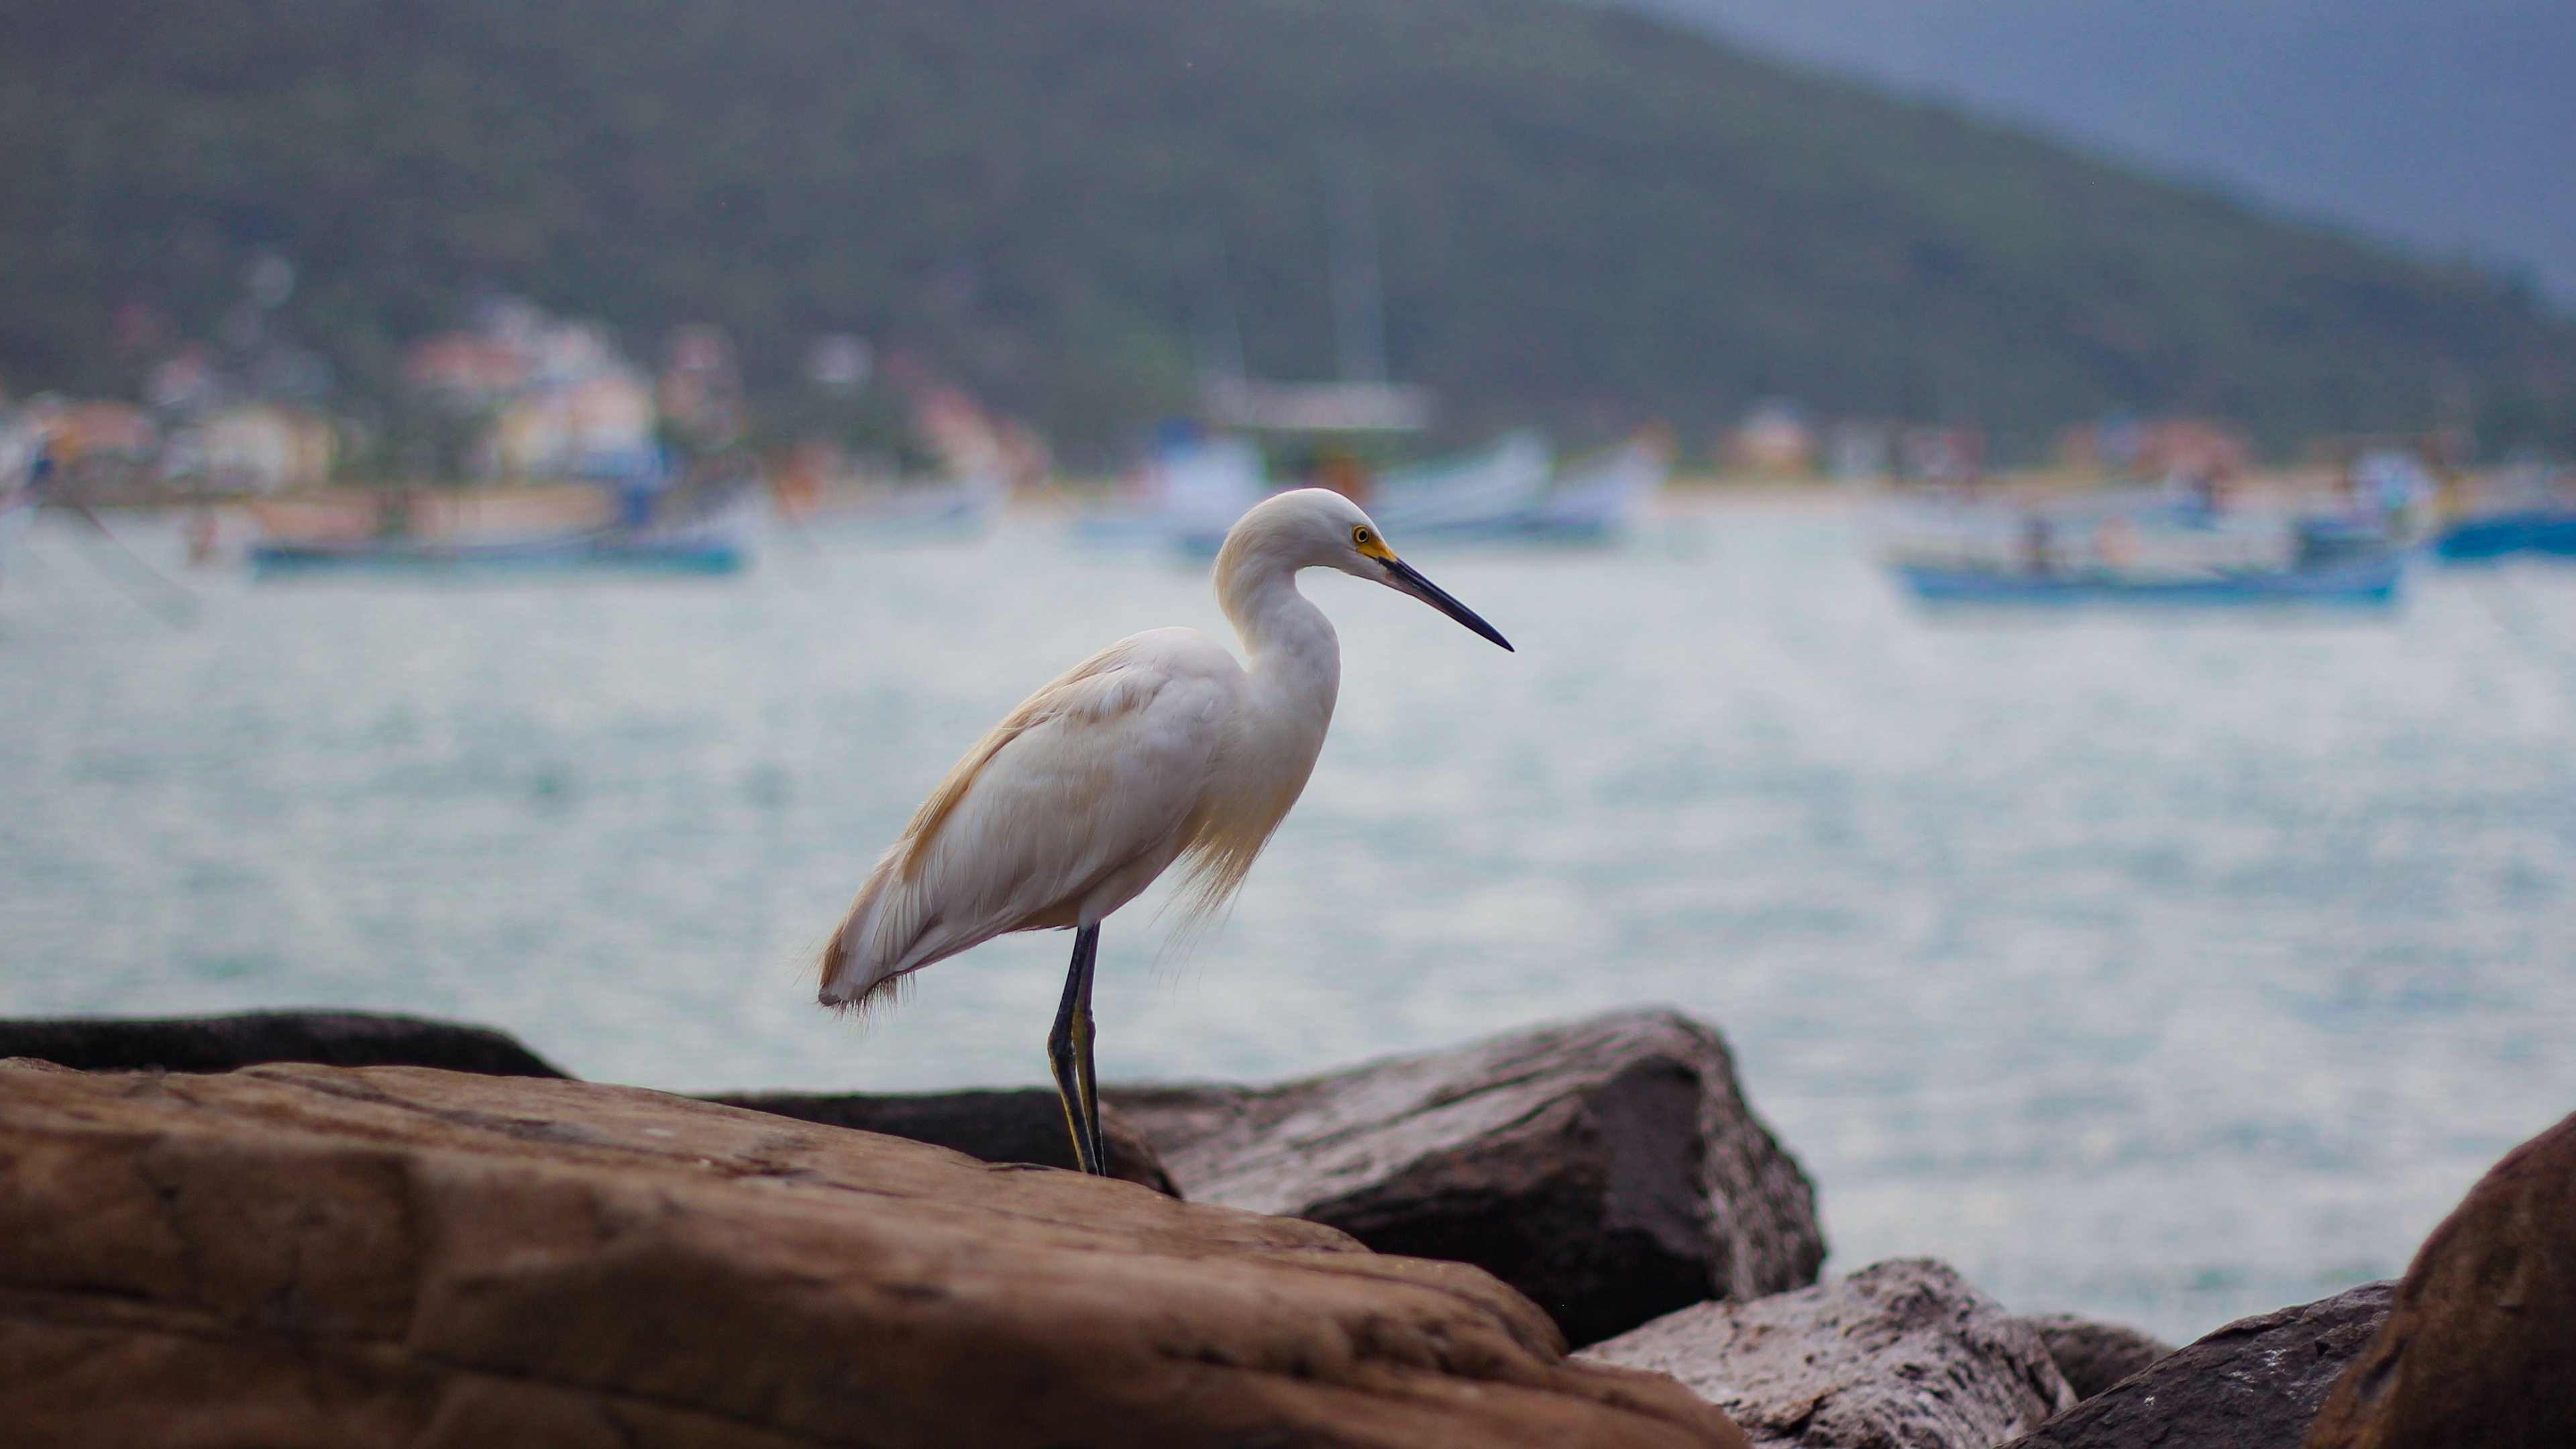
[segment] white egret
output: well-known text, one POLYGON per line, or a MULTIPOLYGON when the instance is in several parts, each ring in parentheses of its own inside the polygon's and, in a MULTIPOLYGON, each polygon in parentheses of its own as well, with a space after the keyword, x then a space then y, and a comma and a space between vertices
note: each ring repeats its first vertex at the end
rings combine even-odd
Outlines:
POLYGON ((1178 860, 1187 874, 1181 895, 1187 916, 1205 920, 1229 899, 1306 784, 1326 734, 1339 686, 1339 645, 1332 624, 1293 584, 1303 568, 1333 568, 1421 599, 1507 651, 1503 635, 1394 555, 1364 511, 1338 493, 1312 488, 1275 495, 1249 510, 1229 530, 1214 567, 1215 591, 1250 660, 1245 668, 1217 641, 1191 628, 1154 629, 1119 641, 1039 690, 987 734, 946 775, 875 867, 821 957, 820 1003, 860 1009, 884 999, 905 975, 1010 931, 1074 929, 1073 957, 1047 1048, 1082 1170, 1104 1172, 1092 1058, 1091 986, 1100 925, 1178 860))

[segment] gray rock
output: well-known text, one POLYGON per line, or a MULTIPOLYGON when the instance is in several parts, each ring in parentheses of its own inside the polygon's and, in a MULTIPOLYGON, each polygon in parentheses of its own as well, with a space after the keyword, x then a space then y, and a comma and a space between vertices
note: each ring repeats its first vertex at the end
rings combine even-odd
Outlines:
POLYGON ((2023 1321, 2037 1332, 2079 1400, 2090 1398, 2175 1351, 2172 1346, 2138 1330, 2120 1325, 2103 1323, 2068 1314, 2027 1316, 2023 1321))
POLYGON ((1685 1305, 1716 1297, 1748 1299, 1812 1283, 1825 1252, 1809 1181, 1747 1105, 1719 1032, 1669 1009, 1644 1009, 1518 1032, 1449 1049, 1263 1088, 1210 1085, 1104 1087, 1101 1096, 1142 1130, 1189 1199, 1330 1224, 1383 1252, 1474 1263, 1546 1307, 1573 1344, 1594 1342, 1685 1305))
MULTIPOLYGON (((1030 1163, 1073 1170, 1078 1167, 1060 1100, 1054 1091, 1043 1088, 884 1095, 829 1095, 776 1093, 711 1095, 700 1099, 826 1125, 858 1129, 944 1147, 992 1163, 1030 1163)), ((1179 1196, 1151 1143, 1115 1109, 1103 1105, 1101 1125, 1109 1175, 1179 1196)))
POLYGON ((2360 1286, 2331 1298, 2232 1322, 2051 1420, 2012 1445, 2013 1449, 2296 1449, 2343 1369, 2363 1350, 2388 1314, 2394 1284, 2382 1282, 2360 1286))
POLYGON ((1685 1309, 1578 1354, 1584 1359, 1665 1373, 1726 1410, 1757 1446, 1797 1445, 1836 1449, 1985 1449, 2032 1428, 2075 1401, 2038 1334, 1937 1260, 1899 1259, 1876 1264, 1837 1282, 1744 1303, 1709 1303, 1685 1309))
POLYGON ((568 1075, 502 1031, 472 1024, 396 1015, 335 1011, 268 1011, 184 1018, 69 1018, 0 1020, 0 1058, 32 1058, 79 1070, 211 1073, 270 1063, 305 1063, 348 1067, 417 1066, 496 1076, 563 1078, 568 1075))

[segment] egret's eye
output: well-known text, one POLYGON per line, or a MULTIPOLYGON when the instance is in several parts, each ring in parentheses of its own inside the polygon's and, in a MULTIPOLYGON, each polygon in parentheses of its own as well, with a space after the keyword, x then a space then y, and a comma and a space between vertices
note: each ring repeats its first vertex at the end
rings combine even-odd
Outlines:
POLYGON ((1355 545, 1364 548, 1372 541, 1373 536, 1370 529, 1365 526, 1354 527, 1352 538, 1355 545))

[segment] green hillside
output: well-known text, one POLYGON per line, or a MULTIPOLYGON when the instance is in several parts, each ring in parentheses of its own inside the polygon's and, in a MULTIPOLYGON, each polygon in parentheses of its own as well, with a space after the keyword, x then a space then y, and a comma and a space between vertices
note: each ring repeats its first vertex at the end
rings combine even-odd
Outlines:
POLYGON ((2426 426, 2440 406, 2476 409, 2490 442, 2576 436, 2576 325, 2478 272, 2429 268, 1962 119, 1768 65, 1652 19, 1546 0, 13 0, 0 17, 0 370, 9 389, 130 390, 110 317, 137 299, 212 337, 255 248, 273 248, 301 269, 284 321, 338 365, 343 399, 386 394, 399 341, 453 321, 479 288, 617 324, 638 350, 681 321, 727 326, 773 415, 792 409, 795 359, 819 331, 856 330, 965 380, 1082 451, 1186 403, 1218 234, 1252 371, 1281 379, 1331 373, 1327 237, 1336 159, 1364 153, 1374 178, 1393 373, 1438 388, 1455 432, 1531 417, 1578 438, 1661 415, 1694 440, 1762 394, 1788 394, 1831 414, 1967 418, 2029 436, 2113 405, 2234 415, 2280 445, 2318 431, 2426 426))

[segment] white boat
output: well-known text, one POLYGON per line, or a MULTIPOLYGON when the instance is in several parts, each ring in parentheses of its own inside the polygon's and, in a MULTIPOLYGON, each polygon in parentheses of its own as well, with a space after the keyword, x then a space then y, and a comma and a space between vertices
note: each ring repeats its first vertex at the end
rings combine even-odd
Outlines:
POLYGON ((1364 503, 1371 517, 1395 539, 1464 535, 1478 536, 1515 531, 1541 503, 1548 491, 1553 462, 1550 447, 1536 432, 1516 430, 1475 452, 1390 471, 1375 480, 1364 503))
MULTIPOLYGON (((1517 430, 1476 451, 1389 471, 1370 484, 1362 505, 1397 544, 1455 541, 1593 542, 1620 533, 1636 522, 1668 478, 1672 451, 1661 439, 1645 435, 1556 473, 1547 441, 1532 430, 1517 430)), ((1212 555, 1235 519, 1269 492, 1259 453, 1246 440, 1198 440, 1166 451, 1145 474, 1139 497, 1125 507, 1096 511, 1082 519, 1079 532, 1086 541, 1141 543, 1212 555)))
POLYGON ((5 557, 15 540, 26 533, 37 510, 36 462, 42 448, 42 435, 33 427, 12 426, 13 420, 0 414, 0 567, 5 567, 5 557))
POLYGON ((1367 506, 1397 540, 1479 540, 1539 542, 1593 542, 1612 537, 1636 525, 1668 479, 1673 456, 1668 443, 1648 433, 1551 474, 1546 444, 1533 433, 1515 432, 1477 454, 1383 478, 1367 506))
POLYGON ((997 523, 1012 489, 997 472, 964 477, 825 489, 811 501, 790 506, 784 498, 776 501, 777 516, 795 532, 815 542, 849 542, 872 546, 975 538, 988 533, 997 523))
POLYGON ((0 495, 0 573, 4 573, 16 540, 26 533, 36 512, 32 490, 19 488, 0 495))
POLYGON ((1202 437, 1167 445, 1142 472, 1131 495, 1122 502, 1086 513, 1076 524, 1079 538, 1093 544, 1137 544, 1211 552, 1234 522, 1270 490, 1259 450, 1245 438, 1202 437))
POLYGON ((1658 437, 1641 435, 1627 443, 1561 472, 1529 514, 1522 532, 1535 537, 1563 541, 1596 540, 1626 531, 1639 523, 1669 478, 1674 454, 1669 443, 1658 437))

